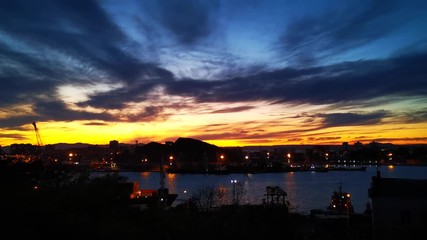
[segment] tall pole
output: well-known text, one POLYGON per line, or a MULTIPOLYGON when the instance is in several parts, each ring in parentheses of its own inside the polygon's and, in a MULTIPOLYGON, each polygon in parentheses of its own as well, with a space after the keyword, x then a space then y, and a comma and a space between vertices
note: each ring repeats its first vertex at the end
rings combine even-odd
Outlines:
POLYGON ((346 205, 346 209, 347 213, 346 211, 347 215, 347 238, 348 240, 350 236, 349 227, 349 207, 347 203, 346 205))
POLYGON ((157 192, 158 196, 158 207, 162 208, 166 207, 166 204, 168 200, 167 198, 168 196, 168 189, 165 188, 165 183, 164 178, 165 180, 165 175, 163 167, 163 159, 164 155, 162 152, 160 163, 160 187, 157 192))
POLYGON ((204 156, 205 171, 208 172, 208 160, 207 155, 205 150, 204 154, 203 158, 204 156))
POLYGON ((237 199, 236 186, 237 180, 231 180, 232 186, 232 197, 233 205, 237 205, 237 199))
POLYGON ((161 158, 160 165, 160 188, 163 189, 164 189, 165 183, 164 178, 165 180, 165 175, 163 167, 163 153, 161 158))

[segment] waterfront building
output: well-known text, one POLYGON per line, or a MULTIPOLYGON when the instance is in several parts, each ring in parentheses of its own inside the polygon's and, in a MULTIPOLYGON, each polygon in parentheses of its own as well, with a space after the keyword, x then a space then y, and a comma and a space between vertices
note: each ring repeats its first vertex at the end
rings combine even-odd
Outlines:
POLYGON ((425 239, 425 227, 427 223, 427 179, 382 178, 379 174, 372 178, 371 188, 369 190, 369 197, 371 198, 373 231, 374 235, 374 240, 397 239, 425 239))

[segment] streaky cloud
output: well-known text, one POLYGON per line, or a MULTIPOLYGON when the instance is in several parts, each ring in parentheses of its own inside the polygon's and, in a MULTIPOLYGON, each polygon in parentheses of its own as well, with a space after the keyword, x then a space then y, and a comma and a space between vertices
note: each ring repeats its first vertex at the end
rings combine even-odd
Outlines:
POLYGON ((245 111, 255 108, 251 106, 240 106, 238 107, 226 108, 218 110, 212 111, 212 113, 231 113, 245 111))
POLYGON ((420 53, 412 55, 402 56, 390 59, 361 61, 337 64, 328 66, 302 69, 289 68, 268 72, 264 72, 254 75, 224 80, 206 82, 192 79, 171 82, 166 85, 166 89, 169 94, 194 97, 199 102, 240 102, 262 100, 273 101, 277 103, 286 102, 298 104, 306 103, 315 104, 322 104, 357 103, 361 101, 371 100, 386 96, 427 96, 427 88, 426 73, 423 63, 427 61, 427 53, 420 53))
POLYGON ((402 117, 404 122, 409 123, 416 123, 425 122, 427 118, 427 109, 423 109, 425 110, 414 111, 410 111, 404 112, 402 117))
POLYGON ((338 8, 321 13, 317 15, 308 15, 297 18, 286 26, 283 36, 279 39, 278 44, 280 51, 286 54, 286 59, 290 64, 298 66, 323 65, 322 62, 332 57, 336 57, 343 53, 353 49, 365 46, 390 34, 394 31, 398 29, 407 22, 411 20, 411 14, 401 15, 398 19, 395 14, 402 14, 402 9, 408 10, 409 9, 414 10, 417 8, 416 4, 407 4, 400 1, 373 1, 366 4, 358 2, 358 4, 349 3, 345 8, 338 8), (406 17, 406 22, 401 19, 406 17))
POLYGON ((379 142, 395 142, 399 141, 406 142, 425 142, 427 141, 427 137, 419 137, 411 138, 407 137, 404 137, 400 138, 377 138, 371 139, 372 141, 379 142))
POLYGON ((20 134, 6 134, 0 133, 0 138, 8 138, 20 140, 25 140, 28 139, 24 136, 20 134))
POLYGON ((383 118, 388 116, 390 114, 385 111, 375 111, 377 112, 363 113, 338 113, 320 114, 318 115, 324 119, 324 127, 348 126, 372 125, 380 123, 383 118))
POLYGON ((83 125, 90 126, 106 126, 110 125, 108 123, 100 122, 90 122, 86 123, 83 123, 83 125))

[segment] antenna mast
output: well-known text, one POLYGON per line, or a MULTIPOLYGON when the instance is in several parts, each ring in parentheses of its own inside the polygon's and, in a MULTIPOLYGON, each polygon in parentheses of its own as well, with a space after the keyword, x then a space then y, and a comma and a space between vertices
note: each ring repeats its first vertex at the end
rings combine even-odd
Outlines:
POLYGON ((38 129, 36 125, 36 122, 32 122, 32 124, 34 127, 34 128, 36 135, 37 140, 37 144, 39 147, 43 146, 43 145, 38 129))

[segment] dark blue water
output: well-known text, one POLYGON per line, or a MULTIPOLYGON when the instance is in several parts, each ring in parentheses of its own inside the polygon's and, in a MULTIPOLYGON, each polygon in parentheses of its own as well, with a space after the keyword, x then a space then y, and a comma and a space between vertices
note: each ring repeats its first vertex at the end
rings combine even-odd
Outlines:
MULTIPOLYGON (((243 203, 252 204, 261 204, 264 196, 266 186, 278 186, 284 189, 287 194, 287 199, 291 205, 291 210, 300 213, 307 214, 313 209, 326 209, 333 191, 338 190, 341 181, 342 190, 351 193, 351 197, 355 212, 360 213, 364 211, 370 200, 368 194, 368 190, 370 186, 372 177, 376 175, 377 167, 367 167, 367 171, 340 171, 318 172, 295 172, 281 173, 247 174, 211 175, 195 174, 166 174, 165 179, 165 187, 168 187, 170 192, 174 193, 178 193, 178 197, 174 205, 181 203, 192 195, 196 191, 204 186, 212 186, 219 187, 225 191, 229 201, 233 185, 230 180, 236 180, 242 184, 245 191, 243 203)), ((395 166, 391 168, 383 166, 379 168, 382 177, 427 179, 427 166, 395 166)), ((122 172, 121 175, 127 177, 129 181, 134 181, 139 182, 141 188, 146 188, 157 189, 160 185, 160 173, 154 172, 122 172)))

